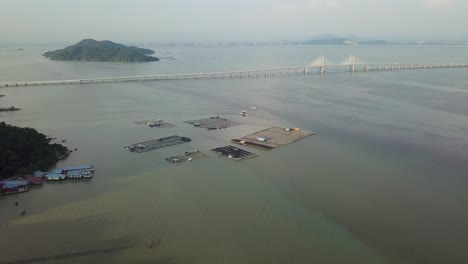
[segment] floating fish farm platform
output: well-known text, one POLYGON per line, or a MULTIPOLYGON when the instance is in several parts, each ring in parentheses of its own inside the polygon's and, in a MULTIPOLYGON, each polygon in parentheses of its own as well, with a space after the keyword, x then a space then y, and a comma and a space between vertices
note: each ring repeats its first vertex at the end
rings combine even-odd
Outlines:
POLYGON ((199 151, 194 151, 196 152, 185 152, 185 154, 183 155, 173 156, 165 159, 167 161, 174 164, 184 163, 185 162, 197 159, 200 159, 208 157, 207 155, 199 151))
POLYGON ((162 148, 180 144, 188 142, 192 141, 190 140, 192 139, 175 135, 173 136, 167 137, 154 140, 147 141, 134 144, 131 145, 124 148, 132 152, 141 153, 162 148))
POLYGON ((132 122, 138 125, 146 125, 149 127, 166 128, 176 127, 174 124, 168 123, 158 119, 152 119, 148 120, 136 121, 132 122))
POLYGON ((192 125, 194 125, 193 126, 208 130, 213 130, 227 128, 233 126, 240 125, 237 123, 229 120, 218 116, 214 116, 216 117, 205 118, 207 119, 192 120, 186 121, 184 122, 192 125))
POLYGON ((235 161, 238 161, 247 159, 257 157, 257 155, 239 148, 229 145, 230 146, 221 147, 210 150, 216 153, 220 156, 225 157, 231 159, 235 161))
POLYGON ((265 150, 271 150, 278 147, 292 143, 305 138, 314 134, 314 132, 302 130, 298 128, 288 128, 272 127, 243 137, 239 139, 234 139, 230 141, 237 144, 258 148, 265 150))

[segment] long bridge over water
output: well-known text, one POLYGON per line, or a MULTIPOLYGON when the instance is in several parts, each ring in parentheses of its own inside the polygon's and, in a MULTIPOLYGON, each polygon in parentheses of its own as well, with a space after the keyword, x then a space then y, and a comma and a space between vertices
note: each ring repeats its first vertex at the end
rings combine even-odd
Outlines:
POLYGON ((248 70, 237 71, 194 73, 137 76, 113 77, 66 80, 23 81, 9 82, 0 82, 0 88, 11 87, 37 86, 60 85, 92 84, 103 83, 131 82, 142 81, 177 80, 223 79, 236 78, 261 78, 281 76, 316 74, 324 74, 329 70, 337 71, 362 72, 391 71, 427 69, 465 68, 468 68, 468 64, 380 64, 372 64, 366 63, 355 56, 351 56, 339 63, 335 63, 323 56, 321 56, 307 65, 303 66, 248 70))

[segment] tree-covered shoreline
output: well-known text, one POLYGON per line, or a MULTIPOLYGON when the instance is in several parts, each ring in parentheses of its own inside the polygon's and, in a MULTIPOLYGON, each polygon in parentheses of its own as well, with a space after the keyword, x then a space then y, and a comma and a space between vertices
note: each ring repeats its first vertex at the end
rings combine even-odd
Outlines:
POLYGON ((50 143, 52 139, 32 128, 23 128, 9 125, 4 122, 0 122, 0 179, 11 177, 17 174, 22 174, 31 173, 37 170, 46 170, 57 163, 61 159, 65 158, 70 152, 65 146, 55 143, 50 143))

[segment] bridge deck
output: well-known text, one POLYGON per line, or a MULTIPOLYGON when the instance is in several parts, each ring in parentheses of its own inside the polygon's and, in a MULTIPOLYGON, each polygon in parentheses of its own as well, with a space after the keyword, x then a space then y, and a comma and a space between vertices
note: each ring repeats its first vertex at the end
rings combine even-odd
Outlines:
POLYGON ((457 68, 467 68, 468 64, 358 64, 346 65, 341 64, 337 65, 324 65, 318 66, 314 65, 294 67, 263 69, 240 71, 216 72, 197 73, 185 74, 152 75, 144 76, 110 77, 86 79, 64 80, 30 81, 4 82, 0 82, 0 88, 11 87, 37 86, 58 85, 67 85, 90 84, 124 82, 147 81, 174 80, 187 80, 210 79, 243 78, 255 78, 266 77, 285 76, 316 73, 325 73, 325 69, 334 68, 339 69, 344 67, 353 72, 358 71, 364 72, 379 71, 401 70, 422 69, 457 68))

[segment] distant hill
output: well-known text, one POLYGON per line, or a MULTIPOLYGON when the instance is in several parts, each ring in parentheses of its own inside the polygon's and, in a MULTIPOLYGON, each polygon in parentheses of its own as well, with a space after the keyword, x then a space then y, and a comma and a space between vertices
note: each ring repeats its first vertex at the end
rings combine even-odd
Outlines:
POLYGON ((348 39, 342 38, 334 38, 328 39, 317 39, 305 41, 303 44, 306 45, 346 45, 346 41, 348 41, 348 39))
POLYGON ((359 41, 358 44, 361 45, 387 45, 391 44, 390 42, 383 40, 368 40, 364 41, 359 41))
POLYGON ((390 44, 389 42, 382 40, 369 40, 360 38, 355 36, 346 38, 345 37, 341 37, 330 34, 324 34, 308 40, 303 41, 301 44, 306 45, 386 45, 390 44))
POLYGON ((146 62, 159 61, 158 57, 147 56, 155 53, 151 50, 131 46, 129 47, 107 40, 101 41, 97 41, 93 39, 84 39, 84 40, 60 50, 50 51, 43 54, 43 56, 52 60, 71 61, 81 61, 104 62, 146 62))

